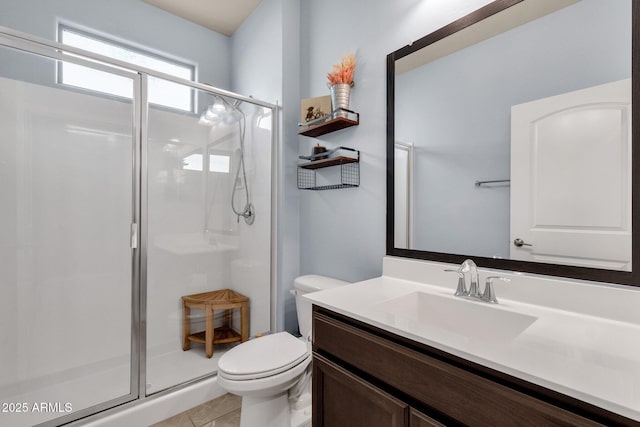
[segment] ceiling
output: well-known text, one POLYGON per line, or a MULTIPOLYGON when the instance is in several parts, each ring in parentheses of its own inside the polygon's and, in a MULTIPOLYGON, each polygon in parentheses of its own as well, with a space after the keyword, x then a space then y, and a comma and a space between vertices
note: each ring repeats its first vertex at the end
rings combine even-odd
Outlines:
POLYGON ((235 31, 263 0, 235 0, 231 1, 227 0, 143 0, 147 3, 217 32, 228 36, 232 35, 235 31))

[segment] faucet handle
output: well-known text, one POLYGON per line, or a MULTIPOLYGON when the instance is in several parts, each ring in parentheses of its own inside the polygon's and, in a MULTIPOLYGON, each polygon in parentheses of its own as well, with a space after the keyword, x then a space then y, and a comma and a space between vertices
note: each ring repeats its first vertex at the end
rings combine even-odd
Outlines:
POLYGON ((443 271, 448 272, 457 273, 459 277, 456 291, 454 295, 457 296, 465 296, 469 295, 469 293, 466 288, 465 280, 463 271, 458 270, 450 269, 446 269, 443 271))
POLYGON ((486 278, 485 287, 484 291, 480 297, 483 301, 491 303, 499 303, 495 296, 495 293, 493 287, 493 280, 500 280, 506 282, 510 282, 510 279, 504 277, 498 276, 490 276, 486 278))

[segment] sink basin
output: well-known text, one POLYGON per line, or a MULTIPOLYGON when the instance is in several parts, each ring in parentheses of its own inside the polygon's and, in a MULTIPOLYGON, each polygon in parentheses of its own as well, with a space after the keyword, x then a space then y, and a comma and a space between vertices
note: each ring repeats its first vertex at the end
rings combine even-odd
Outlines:
POLYGON ((422 292, 414 292, 409 294, 383 302, 375 306, 376 311, 381 311, 398 319, 404 319, 412 322, 412 326, 434 332, 445 332, 449 334, 454 334, 467 340, 491 342, 495 343, 511 341, 533 323, 537 317, 501 309, 494 305, 455 297, 448 297, 422 292))

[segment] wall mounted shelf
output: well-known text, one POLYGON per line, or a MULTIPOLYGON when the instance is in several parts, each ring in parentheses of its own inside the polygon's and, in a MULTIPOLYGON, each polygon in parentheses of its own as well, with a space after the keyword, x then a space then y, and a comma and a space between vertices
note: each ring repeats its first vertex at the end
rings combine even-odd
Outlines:
POLYGON ((338 108, 331 113, 307 123, 299 123, 300 130, 299 135, 312 137, 316 137, 349 127, 359 125, 359 113, 353 112, 353 111, 341 108, 338 108), (335 115, 342 112, 347 117, 335 117, 335 115))
MULTIPOLYGON (((358 150, 346 147, 339 147, 330 151, 331 155, 335 152, 342 150, 354 152, 357 157, 337 156, 319 160, 313 160, 298 165, 297 182, 298 189, 313 190, 326 190, 358 187, 360 183, 360 171, 359 166, 360 154, 358 150), (340 166, 340 183, 324 185, 317 185, 317 170, 335 166, 340 166)), ((327 153, 319 153, 318 155, 327 155, 327 153)), ((310 158, 301 156, 302 160, 310 158)))

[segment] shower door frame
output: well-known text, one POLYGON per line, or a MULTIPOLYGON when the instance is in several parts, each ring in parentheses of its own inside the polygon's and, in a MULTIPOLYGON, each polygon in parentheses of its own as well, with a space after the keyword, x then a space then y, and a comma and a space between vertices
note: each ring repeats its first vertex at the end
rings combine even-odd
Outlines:
MULTIPOLYGON (((133 407, 147 400, 160 397, 207 378, 214 377, 215 373, 185 381, 167 389, 148 395, 146 390, 147 328, 147 303, 148 185, 147 173, 148 99, 148 77, 153 76, 211 94, 232 98, 271 110, 271 171, 270 278, 270 330, 276 331, 277 287, 277 203, 279 151, 277 141, 279 122, 279 105, 245 96, 204 84, 184 79, 35 36, 5 27, 0 26, 0 45, 55 60, 68 62, 130 78, 133 82, 133 95, 132 99, 134 139, 133 148, 133 174, 132 187, 133 201, 131 247, 132 251, 131 312, 131 356, 130 393, 108 401, 39 424, 35 427, 53 427, 65 424, 78 425, 87 421, 88 417, 92 420, 98 420, 122 409, 133 407)), ((69 87, 79 92, 95 95, 95 91, 69 87)), ((96 92, 108 99, 122 99, 116 96, 96 92)))

